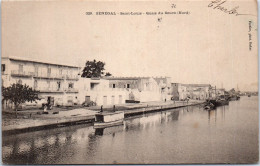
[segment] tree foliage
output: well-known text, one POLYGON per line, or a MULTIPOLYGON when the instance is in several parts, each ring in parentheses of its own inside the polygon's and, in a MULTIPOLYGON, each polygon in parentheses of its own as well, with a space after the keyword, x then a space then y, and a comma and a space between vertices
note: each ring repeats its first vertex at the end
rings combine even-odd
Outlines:
POLYGON ((82 77, 90 78, 95 77, 100 77, 104 75, 104 72, 103 71, 105 70, 104 65, 105 67, 105 63, 101 61, 96 61, 95 59, 92 61, 87 61, 84 68, 82 72, 83 72, 81 76, 82 77))
POLYGON ((2 94, 3 100, 7 101, 11 101, 15 106, 16 111, 18 107, 21 104, 27 102, 25 101, 32 102, 37 100, 41 100, 38 97, 38 95, 39 91, 34 90, 30 87, 27 85, 15 84, 13 84, 8 87, 2 87, 2 94))
POLYGON ((108 72, 104 75, 107 76, 112 76, 112 74, 108 72))

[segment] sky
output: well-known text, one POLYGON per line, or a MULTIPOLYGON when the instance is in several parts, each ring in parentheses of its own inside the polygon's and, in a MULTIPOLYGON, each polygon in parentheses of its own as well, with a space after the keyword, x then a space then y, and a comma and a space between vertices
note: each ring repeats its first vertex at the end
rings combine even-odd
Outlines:
POLYGON ((228 89, 237 88, 244 91, 251 91, 258 90, 258 68, 257 45, 257 16, 257 3, 253 0, 243 1, 237 0, 224 2, 223 7, 230 9, 239 6, 236 10, 240 13, 253 15, 231 15, 208 6, 212 1, 200 1, 196 0, 184 1, 123 1, 119 2, 105 1, 94 2, 81 0, 73 1, 3 1, 2 6, 2 56, 11 56, 31 58, 49 62, 62 63, 84 66, 86 61, 95 59, 106 62, 106 72, 110 72, 115 76, 168 76, 172 78, 172 82, 183 83, 207 83, 228 89), (96 12, 160 12, 188 11, 189 15, 127 15, 96 15, 96 12), (248 32, 252 37, 252 51, 249 50, 249 39, 248 32), (86 15, 85 12, 93 12, 93 15, 86 15), (251 31, 249 31, 249 21, 251 21, 251 31), (176 8, 171 8, 174 3, 176 8))

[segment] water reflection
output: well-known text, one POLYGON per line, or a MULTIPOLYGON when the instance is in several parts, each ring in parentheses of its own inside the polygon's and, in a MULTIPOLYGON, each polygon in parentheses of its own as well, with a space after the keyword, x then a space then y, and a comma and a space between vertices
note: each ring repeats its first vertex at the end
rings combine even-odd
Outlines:
POLYGON ((115 136, 115 133, 120 132, 122 132, 124 129, 124 125, 118 125, 120 126, 116 126, 105 128, 99 128, 95 129, 95 135, 99 135, 99 136, 111 134, 114 136, 115 136))
POLYGON ((85 125, 74 126, 55 129, 50 130, 46 131, 40 131, 29 133, 25 133, 12 136, 3 137, 3 160, 10 164, 18 163, 22 164, 43 163, 59 163, 63 157, 68 157, 74 155, 73 149, 75 149, 75 144, 80 145, 87 145, 86 153, 90 158, 95 155, 95 150, 99 143, 100 136, 109 135, 115 137, 117 133, 130 130, 140 130, 147 129, 156 125, 161 124, 165 124, 169 122, 178 120, 179 114, 179 110, 168 112, 163 112, 150 114, 146 114, 130 118, 124 122, 124 125, 105 128, 95 129, 91 126, 89 127, 85 125))
POLYGON ((94 129, 93 126, 85 125, 81 125, 21 134, 3 137, 2 154, 4 163, 13 164, 90 164, 98 163, 100 164, 111 163, 184 163, 190 162, 194 163, 207 162, 234 162, 237 157, 242 161, 252 161, 256 159, 258 154, 257 141, 258 122, 257 99, 254 101, 242 98, 238 103, 232 102, 229 106, 219 107, 216 110, 206 111, 201 107, 188 107, 172 110, 148 114, 127 118, 123 125, 100 129, 94 129), (252 105, 248 106, 249 102, 252 105))
POLYGON ((225 106, 217 107, 216 109, 210 110, 204 110, 208 112, 208 123, 209 125, 212 121, 214 125, 215 124, 217 123, 218 115, 219 112, 221 117, 219 117, 222 122, 225 121, 225 114, 227 110, 228 112, 229 106, 227 105, 225 106))
POLYGON ((134 117, 133 118, 129 118, 124 124, 125 126, 125 130, 128 131, 129 129, 132 130, 142 130, 147 128, 147 129, 154 126, 160 124, 164 124, 173 121, 178 120, 180 110, 176 110, 167 112, 163 111, 158 113, 149 114, 145 114, 142 116, 138 118, 134 117))

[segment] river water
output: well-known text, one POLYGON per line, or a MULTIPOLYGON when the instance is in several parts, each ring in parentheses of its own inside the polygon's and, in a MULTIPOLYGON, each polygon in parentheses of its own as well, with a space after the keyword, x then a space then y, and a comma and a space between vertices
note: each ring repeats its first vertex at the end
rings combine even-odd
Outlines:
POLYGON ((160 163, 164 164, 199 163, 254 163, 258 161, 258 97, 241 97, 241 101, 231 101, 228 106, 219 107, 215 110, 207 111, 198 106, 189 107, 131 117, 125 120, 124 125, 110 128, 96 130, 87 124, 33 132, 9 136, 3 136, 2 154, 3 162, 7 164, 95 164, 93 163, 104 164, 106 163, 115 164, 119 163, 124 164, 156 164, 160 163))

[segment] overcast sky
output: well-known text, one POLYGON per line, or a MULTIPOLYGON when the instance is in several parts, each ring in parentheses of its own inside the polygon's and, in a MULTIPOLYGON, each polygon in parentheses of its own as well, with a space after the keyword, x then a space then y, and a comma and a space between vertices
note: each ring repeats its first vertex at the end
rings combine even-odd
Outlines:
MULTIPOLYGON (((208 7, 209 1, 174 1, 176 8, 171 7, 173 1, 151 2, 123 2, 119 3, 113 2, 61 1, 51 2, 53 1, 44 2, 40 1, 32 2, 27 1, 17 2, 2 2, 2 56, 12 56, 32 58, 44 61, 50 61, 83 66, 86 60, 100 60, 106 63, 105 69, 115 76, 172 76, 172 82, 187 83, 208 83, 229 89, 238 85, 241 90, 257 90, 258 80, 257 35, 257 17, 249 15, 234 16, 208 7), (95 12, 137 12, 180 11, 189 11, 190 15, 157 15, 125 16, 95 15, 95 12), (249 20, 252 20, 252 50, 249 51, 249 20), (91 16, 85 14, 85 12, 94 12, 91 16)), ((256 14, 257 10, 255 1, 241 1, 227 2, 222 5, 230 9, 238 6, 239 13, 256 14)))

